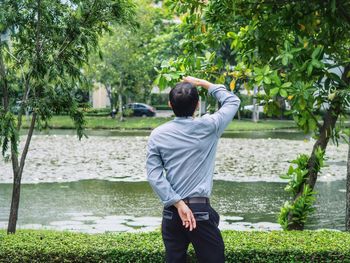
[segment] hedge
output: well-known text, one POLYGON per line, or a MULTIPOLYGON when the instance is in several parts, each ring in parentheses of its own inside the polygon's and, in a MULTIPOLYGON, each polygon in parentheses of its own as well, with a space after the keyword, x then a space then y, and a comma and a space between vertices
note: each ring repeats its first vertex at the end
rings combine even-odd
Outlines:
MULTIPOLYGON (((160 232, 138 233, 87 234, 67 232, 36 230, 20 230, 14 235, 7 235, 4 231, 0 231, 0 262, 6 263, 11 262, 87 262, 164 262, 164 249, 160 232)), ((225 250, 227 262, 350 262, 350 234, 345 232, 321 231, 286 232, 280 231, 264 232, 222 231, 225 243, 225 250)), ((195 254, 191 246, 189 252, 189 262, 194 262, 195 254)))
POLYGON ((171 110, 171 108, 167 105, 154 105, 152 106, 158 110, 171 110))

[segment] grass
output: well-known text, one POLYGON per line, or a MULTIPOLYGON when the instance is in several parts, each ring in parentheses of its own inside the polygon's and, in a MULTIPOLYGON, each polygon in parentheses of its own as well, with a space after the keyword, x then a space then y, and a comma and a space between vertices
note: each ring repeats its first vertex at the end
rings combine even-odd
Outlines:
MULTIPOLYGON (((139 117, 127 118, 122 122, 116 119, 113 119, 109 117, 96 117, 86 116, 86 129, 105 129, 128 130, 151 130, 168 121, 172 120, 174 118, 150 117, 139 117)), ((249 120, 236 120, 231 122, 225 131, 231 132, 236 131, 259 131, 281 129, 292 129, 296 128, 294 121, 286 120, 262 120, 257 123, 255 123, 249 120)), ((67 116, 54 116, 49 123, 49 128, 56 129, 74 129, 74 125, 72 120, 67 116)), ((24 119, 23 123, 24 128, 28 128, 28 124, 24 119)))

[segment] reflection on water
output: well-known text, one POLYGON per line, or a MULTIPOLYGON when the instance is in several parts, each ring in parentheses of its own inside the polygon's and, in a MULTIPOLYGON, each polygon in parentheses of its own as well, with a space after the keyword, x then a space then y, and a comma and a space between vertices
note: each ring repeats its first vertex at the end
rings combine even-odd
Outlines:
MULTIPOLYGON (((19 226, 23 228, 42 228, 79 231, 93 233, 109 231, 146 231, 160 228, 162 206, 146 182, 114 182, 99 180, 84 180, 84 181, 60 183, 44 183, 23 185, 21 199, 19 219, 19 226)), ((233 182, 215 181, 212 197, 212 205, 221 215, 220 228, 245 230, 258 229, 279 229, 276 220, 279 210, 287 197, 283 189, 285 185, 280 183, 254 182, 233 182)), ((345 205, 345 181, 336 181, 332 182, 318 182, 316 190, 320 193, 316 205, 317 211, 312 217, 306 228, 314 229, 321 228, 344 229, 345 205)), ((8 217, 11 193, 11 184, 0 184, 0 228, 4 228, 8 217)))

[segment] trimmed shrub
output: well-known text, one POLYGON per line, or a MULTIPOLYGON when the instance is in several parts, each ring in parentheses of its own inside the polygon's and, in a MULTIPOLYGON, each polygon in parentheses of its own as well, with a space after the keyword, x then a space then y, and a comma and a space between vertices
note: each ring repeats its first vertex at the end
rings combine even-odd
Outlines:
POLYGON ((171 110, 171 109, 167 104, 165 105, 156 105, 152 106, 154 107, 158 110, 171 110))
MULTIPOLYGON (((160 232, 142 233, 132 233, 88 234, 52 231, 20 230, 14 235, 6 235, 5 231, 0 231, 0 262, 6 263, 25 262, 104 262, 149 262, 153 263, 164 262, 164 248, 160 232)), ((325 231, 292 231, 288 232, 278 231, 267 232, 223 231, 223 236, 225 243, 226 262, 350 262, 350 234, 345 232, 325 231)), ((189 253, 189 262, 196 262, 194 250, 190 246, 189 253)))
POLYGON ((88 116, 109 116, 111 113, 111 109, 109 108, 90 108, 86 110, 85 115, 88 116))

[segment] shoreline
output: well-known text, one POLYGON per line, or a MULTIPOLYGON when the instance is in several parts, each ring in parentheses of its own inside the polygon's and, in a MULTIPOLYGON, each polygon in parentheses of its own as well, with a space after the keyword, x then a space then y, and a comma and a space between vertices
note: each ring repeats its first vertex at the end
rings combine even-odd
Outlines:
MULTIPOLYGON (((24 179, 22 179, 21 185, 28 185, 49 184, 59 184, 79 182, 86 181, 103 181, 117 183, 147 183, 147 180, 136 180, 138 181, 132 180, 115 179, 101 178, 95 178, 90 178, 69 179, 65 180, 50 180, 44 181, 40 180, 32 181, 27 181, 24 179)), ((272 183, 287 184, 288 182, 287 180, 279 179, 274 180, 269 178, 248 178, 244 179, 238 178, 226 179, 220 178, 214 179, 214 186, 216 182, 223 182, 246 183, 272 183)), ((322 174, 317 180, 317 182, 328 183, 339 181, 345 181, 347 176, 341 177, 334 177, 331 179, 322 177, 322 174)), ((5 185, 12 185, 13 181, 4 180, 6 181, 0 180, 0 184, 5 185)))

